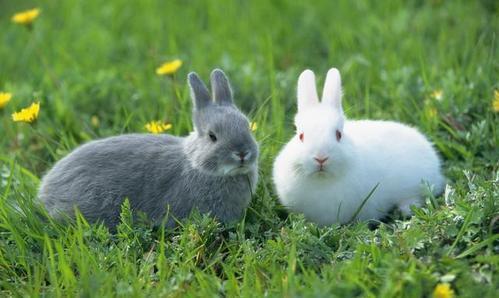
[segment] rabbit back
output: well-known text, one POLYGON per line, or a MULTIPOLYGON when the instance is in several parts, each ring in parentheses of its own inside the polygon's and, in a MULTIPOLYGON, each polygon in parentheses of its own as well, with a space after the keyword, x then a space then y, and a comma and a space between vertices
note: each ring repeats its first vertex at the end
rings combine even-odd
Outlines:
POLYGON ((167 135, 160 136, 132 134, 108 138, 87 143, 78 148, 57 163, 43 178, 39 192, 39 198, 44 204, 50 215, 57 217, 73 214, 76 206, 89 221, 103 220, 107 225, 114 225, 119 218, 120 206, 127 197, 132 207, 150 211, 155 215, 154 204, 160 190, 157 186, 163 181, 172 181, 174 173, 181 170, 182 160, 182 139, 167 135))
POLYGON ((441 161, 432 145, 423 134, 414 128, 397 122, 387 121, 361 120, 359 121, 346 121, 345 134, 350 137, 358 159, 349 176, 352 185, 362 177, 364 187, 358 184, 358 189, 362 189, 361 197, 362 201, 375 186, 376 188, 358 215, 359 220, 382 218, 387 212, 396 207, 407 215, 411 214, 410 205, 421 206, 423 202, 423 194, 429 190, 434 195, 442 194, 445 184, 445 179, 441 172, 441 161))

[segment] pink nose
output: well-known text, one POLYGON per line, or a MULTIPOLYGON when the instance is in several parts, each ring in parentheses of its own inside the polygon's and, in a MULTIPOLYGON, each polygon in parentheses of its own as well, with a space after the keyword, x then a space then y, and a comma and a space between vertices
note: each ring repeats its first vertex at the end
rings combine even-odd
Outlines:
POLYGON ((314 157, 315 160, 322 166, 328 159, 328 157, 320 158, 318 157, 314 157))

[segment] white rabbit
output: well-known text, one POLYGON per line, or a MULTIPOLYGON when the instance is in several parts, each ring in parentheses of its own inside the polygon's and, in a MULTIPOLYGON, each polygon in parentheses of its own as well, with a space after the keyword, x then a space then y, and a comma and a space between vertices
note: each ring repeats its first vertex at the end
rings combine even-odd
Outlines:
POLYGON ((295 120, 297 133, 281 151, 274 162, 273 177, 277 192, 282 204, 293 211, 303 213, 306 218, 321 225, 329 225, 335 223, 347 223, 354 220, 382 219, 392 208, 397 207, 406 215, 411 215, 410 205, 421 206, 425 189, 429 189, 435 195, 442 193, 445 183, 445 179, 441 172, 440 160, 430 142, 417 130, 398 122, 365 120, 347 120, 343 112, 341 101, 342 94, 340 73, 336 68, 328 70, 321 103, 317 95, 314 72, 306 70, 299 76, 297 93, 298 101, 298 110, 295 120))

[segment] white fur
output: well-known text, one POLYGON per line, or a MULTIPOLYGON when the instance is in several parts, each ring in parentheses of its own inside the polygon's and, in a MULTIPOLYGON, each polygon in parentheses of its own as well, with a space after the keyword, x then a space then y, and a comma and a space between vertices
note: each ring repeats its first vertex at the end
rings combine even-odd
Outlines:
POLYGON ((433 194, 437 194, 443 191, 445 180, 441 173, 439 159, 432 145, 419 131, 404 124, 388 121, 358 120, 346 120, 341 105, 341 80, 338 70, 333 68, 328 73, 321 103, 311 90, 315 90, 315 78, 310 70, 303 71, 298 84, 298 112, 295 118, 297 133, 281 151, 274 162, 273 175, 276 188, 281 203, 293 211, 302 213, 310 220, 322 225, 349 222, 370 192, 378 185, 376 190, 359 212, 356 220, 381 219, 394 207, 400 208, 406 214, 410 214, 410 205, 421 206, 424 187, 431 185, 433 194), (318 171, 320 167, 313 157, 328 157, 322 171, 318 171), (336 138, 336 129, 343 134, 339 142, 336 138), (304 142, 300 141, 298 135, 304 132, 304 142))

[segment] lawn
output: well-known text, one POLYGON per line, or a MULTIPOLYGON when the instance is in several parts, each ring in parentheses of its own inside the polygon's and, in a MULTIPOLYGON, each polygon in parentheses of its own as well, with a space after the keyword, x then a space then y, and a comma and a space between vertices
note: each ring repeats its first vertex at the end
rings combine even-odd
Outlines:
POLYGON ((499 157, 498 4, 494 1, 265 1, 22 1, 0 1, 0 92, 10 92, 14 96, 0 111, 0 296, 192 296, 425 297, 430 297, 438 284, 448 284, 457 297, 497 297, 499 290, 499 157), (87 224, 82 217, 70 226, 52 222, 35 202, 38 181, 53 164, 82 143, 99 138, 133 132, 146 133, 145 124, 156 119, 173 124, 168 133, 185 136, 191 129, 191 103, 186 82, 186 73, 196 70, 205 81, 214 67, 222 67, 233 83, 236 104, 258 125, 255 135, 261 147, 259 185, 244 219, 231 225, 222 225, 210 217, 195 214, 177 229, 154 228, 133 220, 126 205, 122 206, 122 222, 114 234, 103 226, 87 224), (299 73, 306 68, 314 69, 321 85, 327 70, 334 66, 341 70, 344 89, 344 107, 351 118, 393 119, 419 128, 434 144, 442 158, 448 184, 442 197, 428 197, 423 208, 415 208, 412 219, 394 218, 373 229, 365 222, 342 226, 318 227, 298 214, 289 214, 278 202, 270 177, 274 156, 293 134, 292 118, 296 110, 296 83, 299 73), (11 114, 39 100, 40 109, 37 121, 31 124, 12 121, 11 114), (37 7, 42 11, 31 27, 15 24, 10 18, 17 12, 37 7), (173 75, 156 75, 156 68, 164 62, 179 59, 184 63, 173 75))

